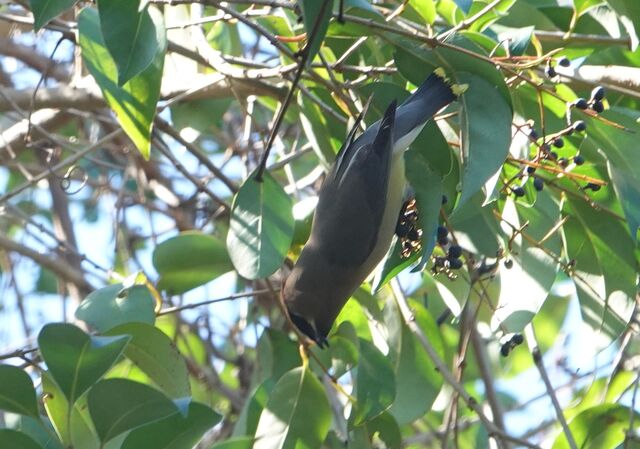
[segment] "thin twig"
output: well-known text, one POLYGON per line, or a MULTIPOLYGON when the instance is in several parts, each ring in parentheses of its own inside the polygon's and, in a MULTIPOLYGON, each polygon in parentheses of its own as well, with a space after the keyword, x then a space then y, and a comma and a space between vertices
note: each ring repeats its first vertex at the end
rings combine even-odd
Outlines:
POLYGON ((525 328, 525 334, 527 343, 535 365, 539 372, 555 411, 557 419, 560 423, 570 448, 573 449, 577 449, 578 447, 566 421, 561 407, 554 390, 543 362, 541 353, 540 351, 532 324, 528 324, 525 328))
POLYGON ((279 109, 273 126, 263 153, 255 178, 256 182, 261 182, 269 154, 283 120, 286 112, 293 98, 297 86, 300 80, 310 54, 310 49, 316 38, 319 29, 319 25, 330 0, 323 0, 323 3, 314 22, 307 44, 303 50, 298 64, 298 68, 293 79, 290 89, 284 101, 279 109))

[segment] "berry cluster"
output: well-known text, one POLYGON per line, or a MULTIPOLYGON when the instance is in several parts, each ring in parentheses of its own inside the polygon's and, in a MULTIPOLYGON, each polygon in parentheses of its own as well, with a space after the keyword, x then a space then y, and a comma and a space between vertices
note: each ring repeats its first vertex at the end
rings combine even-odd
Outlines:
POLYGON ((522 335, 518 333, 516 333, 507 341, 502 344, 501 347, 500 352, 503 357, 507 357, 514 348, 519 345, 523 343, 524 339, 522 335))
MULTIPOLYGON (((532 162, 536 165, 527 166, 526 171, 527 179, 532 177, 534 189, 539 192, 544 189, 544 179, 535 175, 537 165, 543 160, 549 161, 563 170, 567 169, 572 162, 575 166, 582 166, 585 162, 584 155, 576 154, 572 158, 560 157, 557 151, 565 147, 565 143, 563 137, 571 135, 576 132, 586 132, 587 124, 582 120, 571 121, 571 109, 592 110, 596 115, 604 110, 605 89, 601 86, 597 86, 592 91, 589 100, 579 98, 567 104, 567 118, 569 123, 566 128, 546 137, 539 143, 539 137, 532 124, 528 123, 529 128, 528 139, 538 147, 537 155, 532 162)), ((509 187, 514 196, 519 197, 525 196, 524 184, 509 187)), ((581 188, 587 190, 598 191, 601 186, 593 183, 588 183, 581 188)), ((562 58, 558 61, 558 65, 568 65, 566 58, 562 58)), ((547 67, 553 68, 548 61, 547 67)))
POLYGON ((401 245, 401 258, 405 259, 418 252, 422 249, 421 244, 422 231, 419 227, 419 215, 415 198, 404 203, 396 228, 396 235, 399 237, 401 245))
POLYGON ((446 257, 438 256, 434 257, 434 272, 438 272, 448 268, 454 270, 462 268, 463 264, 461 257, 463 254, 462 248, 458 245, 450 243, 448 236, 449 232, 445 226, 439 226, 437 230, 437 242, 443 249, 448 247, 446 257))

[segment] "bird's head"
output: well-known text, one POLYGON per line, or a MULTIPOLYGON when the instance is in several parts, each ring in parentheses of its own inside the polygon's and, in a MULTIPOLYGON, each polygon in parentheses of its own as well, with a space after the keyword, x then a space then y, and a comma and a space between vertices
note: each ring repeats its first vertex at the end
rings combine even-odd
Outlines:
POLYGON ((316 298, 310 298, 314 294, 301 291, 296 288, 296 274, 295 270, 283 283, 281 290, 281 299, 287 310, 290 320, 300 332, 315 342, 322 348, 328 346, 327 335, 331 325, 330 323, 328 327, 323 323, 316 323, 316 319, 312 318, 315 314, 313 310, 308 310, 308 307, 319 303, 316 298))

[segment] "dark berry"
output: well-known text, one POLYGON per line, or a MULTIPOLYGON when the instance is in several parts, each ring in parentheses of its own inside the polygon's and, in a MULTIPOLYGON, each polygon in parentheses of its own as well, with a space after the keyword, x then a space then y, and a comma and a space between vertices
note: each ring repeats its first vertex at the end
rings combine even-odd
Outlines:
POLYGON ((590 97, 592 101, 600 101, 604 98, 605 94, 605 89, 601 86, 596 86, 592 91, 591 93, 591 97, 590 97))
POLYGON ((505 267, 505 268, 510 269, 513 267, 513 261, 510 259, 505 259, 503 263, 505 267))
POLYGON ((544 187, 544 181, 540 178, 535 178, 533 182, 534 187, 536 191, 542 191, 544 187))
POLYGON ((444 267, 446 259, 446 258, 440 256, 436 256, 434 262, 434 266, 437 267, 444 267))
POLYGON ((585 122, 581 120, 577 120, 579 121, 574 122, 572 126, 575 131, 581 132, 585 131, 587 127, 585 122))
POLYGON ((437 231, 437 238, 438 240, 445 239, 447 238, 448 232, 447 228, 443 226, 438 226, 437 231))
POLYGON ((557 73, 554 68, 550 66, 546 66, 545 69, 545 73, 548 78, 553 78, 557 76, 557 73))
POLYGON ((588 107, 588 103, 586 99, 582 98, 578 98, 571 103, 571 106, 575 107, 582 110, 586 110, 588 107))
POLYGON ((413 228, 409 230, 407 236, 409 240, 413 241, 417 241, 420 239, 420 235, 416 229, 413 228))
POLYGON ((552 151, 548 153, 548 159, 554 161, 558 159, 558 154, 556 152, 552 151))
POLYGON ((400 237, 406 237, 411 229, 408 223, 398 223, 396 227, 396 234, 400 237))
POLYGON ((532 140, 536 140, 538 137, 538 135, 535 129, 531 128, 530 131, 529 136, 532 140))
POLYGON ((449 259, 449 268, 454 269, 458 269, 462 268, 463 264, 462 260, 461 259, 457 259, 453 258, 455 259, 449 259))
POLYGON ((512 188, 512 191, 516 197, 521 197, 525 196, 525 191, 523 187, 519 186, 512 188))
POLYGON ((564 142, 562 138, 560 137, 556 137, 552 142, 553 145, 557 148, 561 148, 564 146, 564 142))
POLYGON ((500 352, 503 357, 507 357, 509 354, 511 350, 511 345, 509 342, 505 342, 507 343, 502 344, 500 351, 500 352))
POLYGON ((453 245, 449 248, 448 255, 449 259, 456 259, 462 256, 462 248, 458 245, 453 245))
POLYGON ((585 160, 583 156, 581 155, 576 155, 575 157, 574 155, 573 161, 577 166, 584 164, 585 160))
POLYGON ((591 107, 596 113, 600 113, 604 111, 604 106, 602 102, 603 101, 595 100, 591 106, 591 107))
POLYGON ((583 188, 585 189, 589 189, 595 192, 600 190, 601 188, 601 186, 597 184, 593 183, 589 183, 583 188))
POLYGON ((558 65, 559 65, 563 67, 569 67, 570 65, 570 60, 566 57, 562 57, 557 60, 558 65))
POLYGON ((441 204, 444 205, 448 203, 448 197, 445 195, 442 196, 441 204))
POLYGON ((511 341, 514 345, 519 345, 523 343, 524 341, 522 334, 517 333, 512 336, 511 341))
POLYGON ((532 174, 535 173, 536 169, 536 167, 530 166, 528 166, 526 170, 528 174, 532 174))
POLYGON ((564 168, 567 167, 569 162, 568 159, 563 157, 564 158, 559 158, 557 161, 558 165, 559 165, 564 168))

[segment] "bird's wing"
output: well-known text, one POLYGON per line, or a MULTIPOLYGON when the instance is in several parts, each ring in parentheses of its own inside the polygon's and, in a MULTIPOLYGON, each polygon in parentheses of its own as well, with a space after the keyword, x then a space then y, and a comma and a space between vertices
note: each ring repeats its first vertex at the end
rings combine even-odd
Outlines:
POLYGON ((396 106, 395 102, 388 107, 373 143, 346 149, 347 153, 352 152, 347 167, 341 168, 340 176, 327 177, 320 193, 316 216, 321 218, 314 221, 311 238, 323 244, 318 246, 330 264, 341 266, 358 266, 366 261, 377 241, 379 230, 386 205, 386 197, 393 145, 393 128, 396 106))

